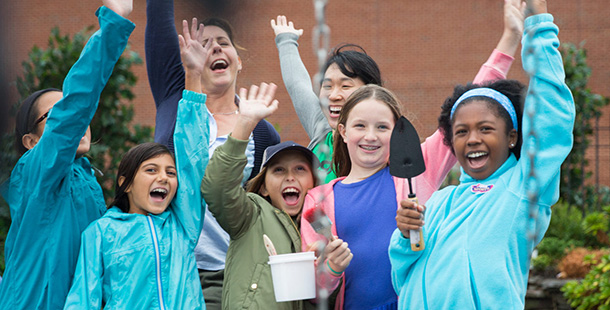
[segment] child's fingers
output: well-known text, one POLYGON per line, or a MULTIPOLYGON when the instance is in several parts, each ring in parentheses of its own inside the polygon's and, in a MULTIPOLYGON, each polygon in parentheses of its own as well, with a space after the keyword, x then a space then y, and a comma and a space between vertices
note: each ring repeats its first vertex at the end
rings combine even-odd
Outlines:
POLYGON ((247 98, 247 89, 242 87, 241 89, 240 87, 239 93, 239 97, 241 98, 245 98, 243 99, 247 98))
POLYGON ((258 86, 253 84, 253 86, 252 84, 248 93, 248 100, 255 100, 257 96, 259 87, 258 86))

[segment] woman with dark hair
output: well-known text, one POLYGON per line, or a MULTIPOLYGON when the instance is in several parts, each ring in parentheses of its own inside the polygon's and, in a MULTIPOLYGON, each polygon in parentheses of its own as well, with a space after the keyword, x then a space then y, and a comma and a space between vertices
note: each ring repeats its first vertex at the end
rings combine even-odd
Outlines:
POLYGON ((96 11, 101 28, 91 36, 78 59, 65 78, 62 89, 46 89, 35 92, 22 102, 16 121, 16 147, 22 155, 12 171, 10 178, 3 186, 3 196, 9 205, 12 221, 5 244, 6 266, 0 292, 0 309, 62 309, 69 290, 77 260, 82 231, 93 221, 101 217, 105 210, 102 190, 95 177, 88 159, 84 156, 89 150, 91 142, 91 133, 89 125, 97 108, 99 97, 112 72, 114 66, 123 52, 135 25, 126 18, 132 11, 132 0, 103 0, 103 6, 96 11))
POLYGON ((174 133, 175 157, 166 146, 158 143, 146 143, 133 147, 123 156, 117 173, 114 202, 104 216, 94 222, 83 232, 80 253, 71 289, 66 301, 65 309, 205 309, 193 250, 200 233, 203 221, 202 211, 205 204, 197 188, 207 165, 209 140, 205 102, 206 96, 197 91, 201 89, 200 80, 202 67, 194 55, 210 46, 203 47, 200 43, 204 31, 195 22, 190 35, 186 20, 183 24, 184 36, 179 38, 186 75, 186 87, 178 107, 178 116, 174 133))
MULTIPOLYGON (((156 104, 155 141, 167 146, 173 151, 172 133, 176 120, 177 105, 184 87, 185 74, 180 61, 180 53, 174 21, 174 9, 172 0, 147 0, 147 21, 145 39, 146 62, 150 87, 156 104)), ((204 42, 211 41, 211 49, 204 60, 204 71, 201 77, 202 86, 207 96, 208 121, 210 130, 210 157, 218 146, 226 142, 229 133, 234 129, 239 113, 239 98, 236 93, 237 78, 242 66, 232 28, 227 21, 217 18, 204 19, 204 42)), ((212 309, 220 309, 220 302, 225 258, 229 243, 229 236, 219 225, 212 214, 206 209, 205 222, 195 251, 207 308, 212 309)), ((243 184, 259 172, 264 150, 269 146, 281 142, 277 132, 269 122, 262 120, 255 127, 246 150, 248 162, 244 170, 243 184)))
MULTIPOLYGON (((287 22, 286 16, 278 16, 277 20, 271 20, 271 25, 276 36, 275 41, 278 48, 283 79, 300 121, 311 140, 308 147, 314 152, 320 161, 322 170, 326 177, 323 181, 327 183, 338 176, 331 165, 333 150, 333 132, 336 128, 340 112, 347 99, 355 90, 364 85, 369 84, 383 85, 379 68, 375 61, 359 45, 349 44, 340 45, 332 51, 323 69, 324 74, 319 95, 314 92, 309 75, 299 55, 297 39, 304 33, 302 29, 296 29, 292 22, 287 22), (327 106, 320 105, 325 99, 329 100, 327 106)), ((515 9, 512 0, 506 2, 504 9, 504 31, 500 41, 486 63, 482 66, 474 80, 474 84, 486 81, 505 78, 511 65, 521 37, 522 17, 515 9)), ((440 145, 439 149, 445 151, 450 156, 449 148, 443 148, 439 131, 430 136, 440 145)), ((456 163, 454 159, 452 165, 456 163)))

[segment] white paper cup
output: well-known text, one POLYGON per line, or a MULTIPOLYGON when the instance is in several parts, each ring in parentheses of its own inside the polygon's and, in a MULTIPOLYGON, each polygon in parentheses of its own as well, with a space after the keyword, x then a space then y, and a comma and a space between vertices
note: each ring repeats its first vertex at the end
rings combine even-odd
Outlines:
POLYGON ((315 256, 313 252, 301 252, 269 256, 269 263, 271 270, 276 301, 281 302, 296 300, 312 299, 316 297, 315 284, 315 271, 314 264, 315 256))

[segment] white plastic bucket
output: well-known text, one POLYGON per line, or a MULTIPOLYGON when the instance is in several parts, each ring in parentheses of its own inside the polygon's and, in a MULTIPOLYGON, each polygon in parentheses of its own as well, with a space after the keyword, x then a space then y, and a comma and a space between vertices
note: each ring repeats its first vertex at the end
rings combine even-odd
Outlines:
POLYGON ((316 297, 315 284, 315 271, 314 264, 315 256, 313 252, 301 252, 269 256, 269 263, 271 270, 276 301, 281 302, 296 300, 311 299, 316 297))

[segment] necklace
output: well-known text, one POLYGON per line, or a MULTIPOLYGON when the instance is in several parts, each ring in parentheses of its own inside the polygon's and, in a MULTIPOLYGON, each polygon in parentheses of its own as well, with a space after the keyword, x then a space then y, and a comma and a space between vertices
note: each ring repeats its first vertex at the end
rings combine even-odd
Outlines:
POLYGON ((212 116, 219 115, 230 115, 237 114, 239 113, 239 109, 235 109, 237 110, 231 112, 217 113, 211 113, 212 116))

